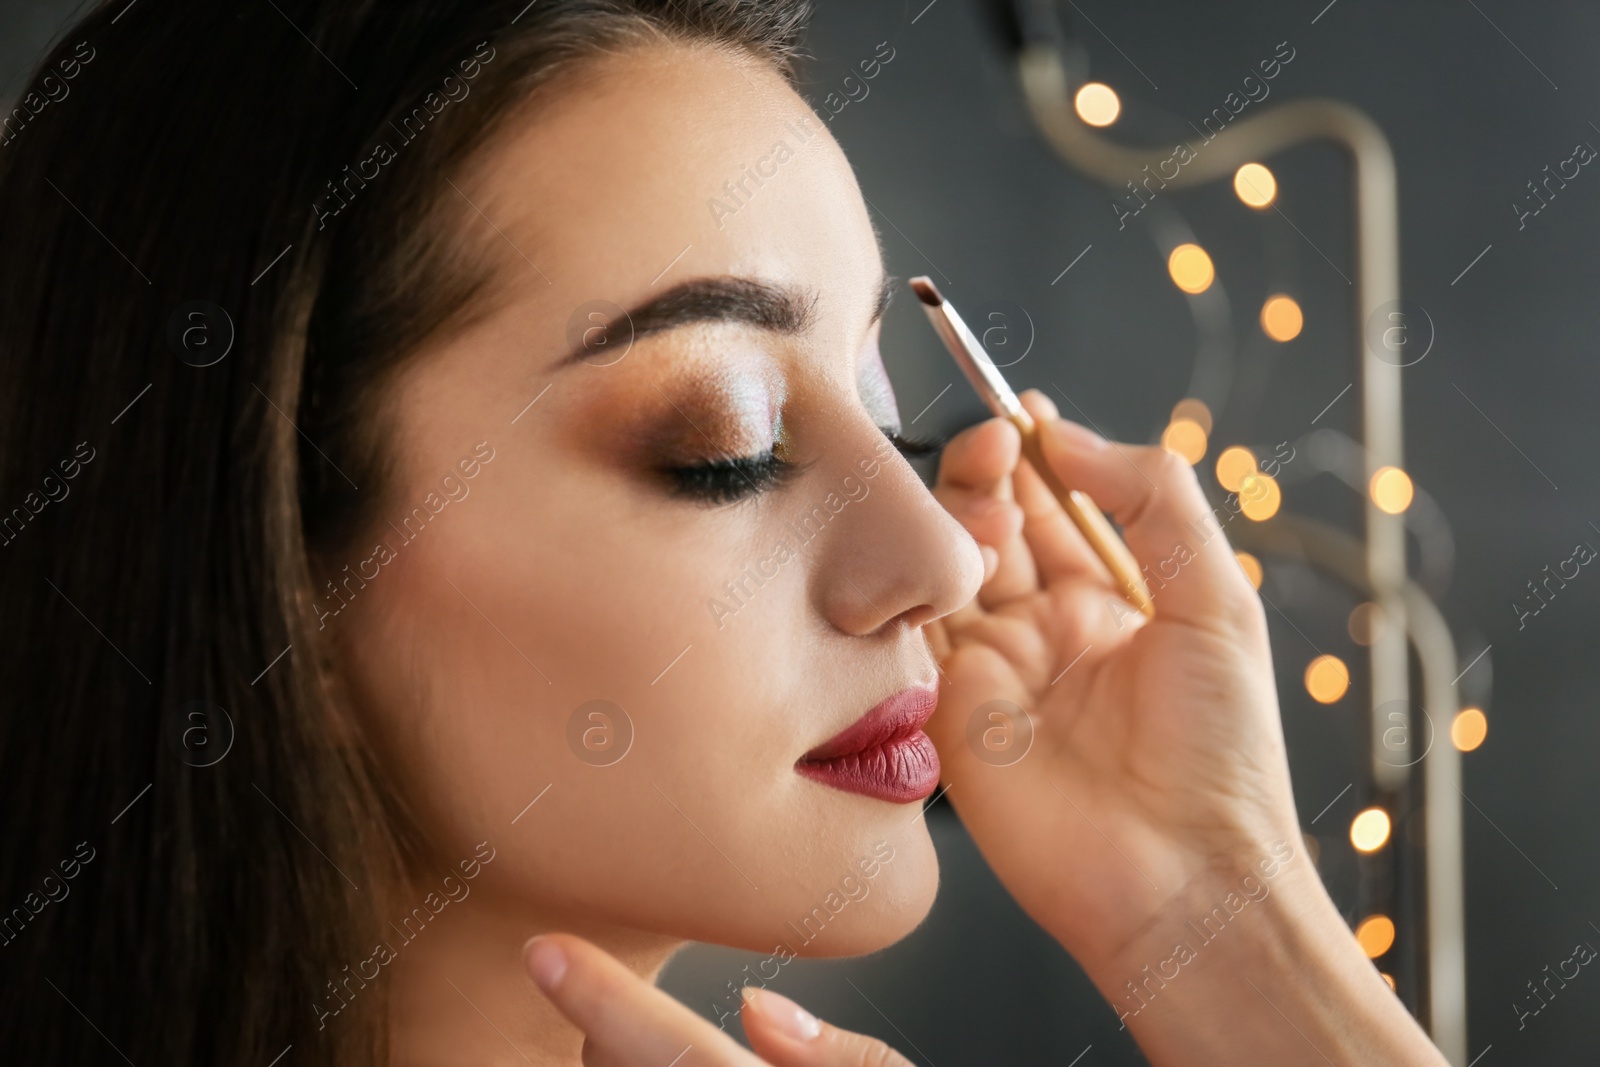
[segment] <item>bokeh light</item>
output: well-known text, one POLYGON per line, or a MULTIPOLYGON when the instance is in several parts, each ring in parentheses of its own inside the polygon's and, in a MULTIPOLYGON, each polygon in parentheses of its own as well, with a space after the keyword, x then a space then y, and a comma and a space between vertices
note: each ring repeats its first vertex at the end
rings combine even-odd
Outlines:
POLYGON ((1190 294, 1199 294, 1209 288, 1215 278, 1215 270, 1210 257, 1199 245, 1186 243, 1176 247, 1169 256, 1168 265, 1169 273, 1174 283, 1183 291, 1190 294))
POLYGON ((1074 98, 1075 108, 1080 119, 1091 126, 1104 127, 1113 123, 1120 115, 1120 101, 1118 95, 1108 86, 1102 83, 1090 82, 1080 88, 1074 98))
POLYGON ((1189 419, 1178 418, 1172 421, 1163 433, 1161 443, 1165 450, 1181 456, 1192 466, 1198 463, 1205 455, 1208 443, 1206 431, 1197 423, 1189 419))
POLYGON ((1302 841, 1312 862, 1313 866, 1317 866, 1320 862, 1321 847, 1319 838, 1311 834, 1302 832, 1302 841))
POLYGON ((1201 426, 1205 433, 1209 436, 1213 429, 1213 419, 1209 408, 1203 401, 1196 398, 1185 398, 1176 403, 1171 412, 1170 418, 1175 421, 1179 419, 1187 419, 1201 426))
POLYGON ((1234 177, 1234 188, 1236 193, 1243 202, 1249 206, 1260 209, 1271 205, 1276 195, 1277 188, 1275 178, 1270 170, 1262 164, 1252 162, 1245 164, 1238 169, 1234 177))
POLYGON ((1260 317, 1262 329, 1272 339, 1281 342, 1291 341, 1301 333, 1303 326, 1303 313, 1297 302, 1287 295, 1279 294, 1269 298, 1263 306, 1260 317))
POLYGON ((1391 820, 1386 811, 1378 807, 1372 807, 1361 812, 1353 819, 1350 830, 1350 839, 1353 846, 1360 852, 1369 853, 1380 849, 1389 839, 1391 831, 1391 820))
POLYGON ((1307 692, 1319 703, 1330 704, 1339 700, 1348 689, 1350 682, 1348 669, 1339 657, 1329 654, 1316 656, 1307 666, 1304 679, 1307 692))
POLYGON ((1247 552, 1240 551, 1235 553, 1238 562, 1253 587, 1260 590, 1264 575, 1263 566, 1255 556, 1247 552))
POLYGON ((1400 514, 1408 508, 1414 496, 1414 485, 1405 471, 1397 467, 1385 466, 1374 473, 1370 483, 1371 498, 1379 509, 1391 515, 1400 514))
POLYGON ((1244 478, 1256 471, 1257 462, 1252 452, 1243 446, 1231 446, 1220 454, 1216 462, 1216 476, 1219 484, 1225 489, 1231 492, 1238 492, 1244 478))
POLYGON ((1487 737, 1487 720, 1483 711, 1475 706, 1461 710, 1452 722, 1451 731, 1452 742, 1459 751, 1470 752, 1479 747, 1487 737))
POLYGON ((1254 472, 1242 478, 1239 491, 1240 508, 1245 517, 1254 521, 1265 521, 1273 517, 1281 507, 1282 499, 1281 489, 1275 479, 1265 473, 1254 472))
POLYGON ((1382 630, 1384 619, 1382 610, 1377 603, 1364 602, 1355 606, 1350 613, 1347 624, 1347 628, 1352 641, 1361 646, 1369 646, 1374 644, 1382 630))
POLYGON ((1393 945, 1395 938, 1395 928, 1391 919, 1381 914, 1375 914, 1362 921, 1355 931, 1355 935, 1363 950, 1369 958, 1375 959, 1388 951, 1393 945))

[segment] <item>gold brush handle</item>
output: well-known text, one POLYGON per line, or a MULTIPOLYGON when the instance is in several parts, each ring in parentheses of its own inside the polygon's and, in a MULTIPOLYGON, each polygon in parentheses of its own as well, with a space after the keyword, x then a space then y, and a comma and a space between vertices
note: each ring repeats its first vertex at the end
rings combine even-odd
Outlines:
POLYGON ((1050 467, 1044 455, 1036 424, 1025 410, 1009 416, 1021 435, 1022 453, 1105 565, 1127 599, 1147 617, 1154 617, 1153 599, 1136 560, 1110 522, 1087 494, 1065 487, 1050 467))

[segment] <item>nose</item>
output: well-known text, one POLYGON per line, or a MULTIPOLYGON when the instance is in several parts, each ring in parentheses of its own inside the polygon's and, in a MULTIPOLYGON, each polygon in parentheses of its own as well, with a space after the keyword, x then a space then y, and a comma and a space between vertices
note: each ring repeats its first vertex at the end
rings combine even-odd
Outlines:
MULTIPOLYGON (((866 432, 851 435, 850 445, 834 452, 843 458, 827 472, 836 496, 823 496, 822 514, 834 514, 830 535, 813 572, 814 594, 825 617, 841 632, 855 636, 868 635, 886 627, 920 627, 965 605, 975 596, 982 581, 983 565, 978 546, 969 533, 940 505, 915 471, 874 425, 866 432), (855 509, 852 521, 838 523, 831 507, 855 509)), ((821 517, 814 508, 810 520, 821 517)))

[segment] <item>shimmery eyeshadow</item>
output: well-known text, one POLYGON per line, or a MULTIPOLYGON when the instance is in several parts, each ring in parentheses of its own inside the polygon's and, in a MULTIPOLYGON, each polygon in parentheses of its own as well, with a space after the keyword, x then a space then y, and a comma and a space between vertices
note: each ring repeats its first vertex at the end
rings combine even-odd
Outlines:
POLYGON ((784 391, 781 379, 742 367, 722 367, 677 376, 637 400, 637 411, 650 413, 642 418, 630 411, 617 417, 624 425, 623 435, 637 448, 665 463, 693 462, 716 457, 736 457, 756 454, 772 446, 780 427, 780 414, 784 391))
POLYGON ((858 392, 864 406, 878 425, 900 427, 897 401, 877 344, 873 343, 863 354, 858 377, 858 392))

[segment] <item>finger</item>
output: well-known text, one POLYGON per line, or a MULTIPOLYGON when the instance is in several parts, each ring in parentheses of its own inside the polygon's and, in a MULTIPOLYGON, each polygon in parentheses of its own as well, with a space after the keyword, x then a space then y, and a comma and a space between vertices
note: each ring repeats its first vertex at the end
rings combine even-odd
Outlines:
MULTIPOLYGON (((988 614, 975 594, 968 602, 940 619, 927 625, 929 646, 941 667, 954 648, 954 637, 982 620, 988 614)), ((998 554, 990 546, 980 545, 980 552, 983 557, 985 569, 985 583, 991 578, 998 564, 998 554)))
MULTIPOLYGON (((995 564, 997 569, 999 549, 1012 543, 1021 533, 1024 517, 1022 510, 1015 501, 994 494, 971 489, 948 487, 935 490, 935 496, 948 512, 960 522, 979 544, 981 549, 988 547, 996 554, 995 564)), ((985 580, 992 576, 990 569, 986 565, 985 580)))
POLYGON ((1223 508, 1214 514, 1191 467, 1182 458, 1159 447, 1114 444, 1087 428, 1059 418, 1041 421, 1042 450, 1055 473, 1065 484, 1086 492, 1123 527, 1123 537, 1150 586, 1157 617, 1203 625, 1224 625, 1235 631, 1241 624, 1264 626, 1263 608, 1233 554, 1221 525, 1233 515, 1223 508))
POLYGON ((748 986, 743 989, 744 1001, 741 1017, 746 1036, 755 1052, 766 1062, 777 1067, 911 1067, 910 1061, 886 1044, 871 1037, 835 1027, 818 1019, 795 1002, 768 989, 748 986))
MULTIPOLYGON (((987 711, 1033 708, 1036 699, 996 645, 1005 639, 1005 627, 1018 625, 1013 621, 994 616, 981 622, 974 639, 957 646, 947 660, 935 714, 924 727, 938 751, 941 763, 941 780, 949 786, 952 803, 963 804, 966 795, 992 797, 995 784, 1015 776, 1008 761, 990 761, 972 744, 973 719, 982 718, 981 732, 993 722, 987 711)), ((1014 724, 1019 739, 1026 727, 1019 721, 1014 724)), ((982 747, 984 738, 980 732, 978 744, 982 747)))
POLYGON ((979 544, 985 565, 983 582, 975 599, 978 604, 987 609, 1039 590, 1039 576, 1023 532, 1024 516, 1020 507, 1013 500, 996 496, 977 495, 963 490, 944 490, 939 497, 941 503, 968 531, 979 544))
MULTIPOLYGON (((1040 576, 1046 584, 1068 579, 1091 579, 1114 591, 1118 588, 1110 572, 1066 512, 1061 503, 1027 461, 1019 464, 1013 480, 1015 498, 1023 513, 1022 533, 1040 576)), ((1021 402, 1039 424, 1059 418, 1056 406, 1047 395, 1031 388, 1020 395, 1021 402)))
POLYGON ((986 608, 1038 591, 1038 573, 1021 531, 1023 517, 1013 500, 1012 477, 1020 456, 1020 435, 1007 420, 994 418, 960 433, 945 446, 934 493, 941 503, 981 543, 995 547, 998 557, 995 570, 979 589, 978 603, 986 608))
POLYGON ((524 947, 524 963, 531 976, 554 1005, 587 1036, 585 1060, 590 1063, 646 1064, 674 1062, 719 1067, 754 1067, 757 1062, 731 1038, 594 945, 570 934, 552 934, 532 938, 524 947))
POLYGON ((1014 427, 1007 420, 995 417, 976 424, 952 437, 942 448, 935 488, 969 490, 988 495, 1005 495, 1010 474, 1016 464, 1020 446, 1020 439, 1014 427))

